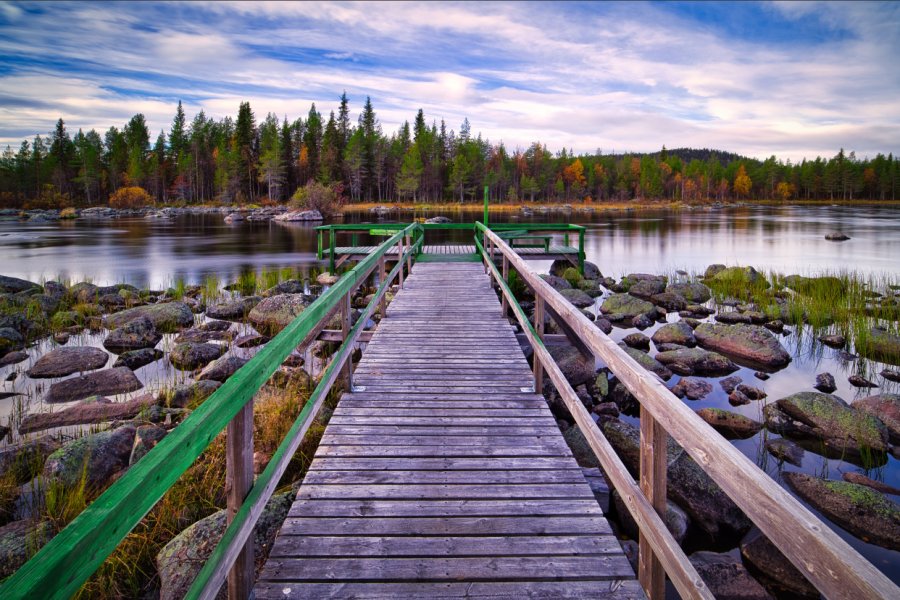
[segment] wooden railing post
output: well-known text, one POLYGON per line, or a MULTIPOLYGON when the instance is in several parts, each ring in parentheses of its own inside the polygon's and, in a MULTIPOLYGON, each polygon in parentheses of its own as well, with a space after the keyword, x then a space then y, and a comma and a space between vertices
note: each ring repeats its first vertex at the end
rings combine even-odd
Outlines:
POLYGON ((336 249, 336 233, 333 228, 329 230, 329 241, 330 245, 329 254, 329 273, 333 275, 336 269, 336 259, 335 255, 336 249))
MULTIPOLYGON (((386 276, 386 264, 385 257, 382 255, 379 259, 378 267, 379 269, 379 285, 385 282, 386 276)), ((381 296, 379 304, 379 314, 383 320, 386 316, 386 294, 381 296)))
MULTIPOLYGON (((543 340, 544 336, 544 299, 536 294, 535 298, 534 319, 534 328, 539 339, 543 340)), ((543 385, 543 366, 538 356, 538 353, 533 351, 533 369, 535 385, 535 393, 542 393, 543 385)))
MULTIPOLYGON (((351 327, 351 296, 352 292, 348 292, 342 301, 341 312, 342 338, 346 344, 351 327)), ((347 358, 345 369, 345 373, 347 381, 347 391, 353 392, 352 371, 352 351, 347 358)))
MULTIPOLYGON (((665 521, 666 510, 667 464, 667 434, 663 426, 642 406, 640 414, 640 489, 660 517, 665 521)), ((641 585, 650 600, 662 600, 665 596, 665 572, 661 563, 645 534, 641 532, 639 538, 639 555, 638 578, 641 585)))
POLYGON ((402 261, 403 263, 403 255, 404 251, 403 246, 403 241, 402 236, 397 245, 398 256, 397 260, 400 265, 399 274, 399 285, 401 289, 404 284, 404 271, 402 261))
MULTIPOLYGON (((227 507, 226 516, 228 525, 234 519, 253 483, 253 401, 251 398, 228 424, 226 430, 226 487, 227 507)), ((251 534, 229 572, 227 578, 228 597, 233 600, 244 600, 250 597, 255 578, 254 540, 251 534)))
MULTIPOLYGON (((503 281, 508 284, 509 280, 509 263, 507 258, 504 254, 502 262, 502 273, 503 281)), ((507 299, 505 294, 501 294, 501 316, 506 319, 508 307, 507 299)))
MULTIPOLYGON (((412 265, 412 254, 411 251, 406 260, 407 266, 407 271, 411 273, 412 265)), ((412 244, 410 235, 405 235, 405 245, 407 249, 411 248, 412 244)))

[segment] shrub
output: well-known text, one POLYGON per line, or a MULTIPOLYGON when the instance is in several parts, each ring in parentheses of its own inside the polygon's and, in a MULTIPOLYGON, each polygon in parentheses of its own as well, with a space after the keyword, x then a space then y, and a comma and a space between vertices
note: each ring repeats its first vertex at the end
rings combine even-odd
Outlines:
POLYGON ((73 219, 77 217, 77 211, 72 207, 67 207, 62 210, 60 214, 60 219, 73 219))
POLYGON ((115 208, 137 208, 153 204, 153 200, 146 190, 138 186, 132 186, 119 188, 115 193, 110 196, 109 203, 110 207, 115 208))
POLYGON ((296 209, 303 210, 317 210, 325 217, 336 215, 347 199, 343 195, 343 184, 322 184, 316 181, 311 181, 304 186, 297 189, 291 200, 291 206, 296 209))

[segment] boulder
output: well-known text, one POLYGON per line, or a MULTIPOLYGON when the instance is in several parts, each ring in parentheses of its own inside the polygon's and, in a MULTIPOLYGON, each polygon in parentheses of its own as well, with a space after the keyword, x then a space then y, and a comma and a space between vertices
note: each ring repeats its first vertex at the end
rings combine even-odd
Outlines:
POLYGON ((673 394, 680 398, 686 397, 690 400, 699 400, 703 398, 713 391, 712 385, 705 380, 686 377, 679 380, 671 390, 673 394))
POLYGON ((690 326, 682 321, 678 321, 673 323, 667 323, 654 332, 651 338, 654 343, 658 348, 660 344, 675 344, 687 347, 692 347, 696 345, 696 339, 694 335, 693 330, 690 326))
MULTIPOLYGON (((895 369, 891 369, 885 368, 879 373, 883 378, 889 381, 896 382, 900 382, 900 370, 895 369)), ((2 364, 1 360, 0 364, 2 364)))
POLYGON ((704 279, 709 279, 715 277, 719 273, 723 271, 727 268, 725 264, 712 264, 707 267, 704 273, 704 279))
POLYGON ((846 340, 843 335, 835 334, 830 334, 828 335, 822 335, 817 338, 820 342, 830 347, 835 348, 842 348, 846 345, 846 340))
POLYGON ((670 292, 662 292, 651 296, 650 299, 654 304, 667 310, 674 311, 678 311, 685 310, 687 306, 685 299, 678 294, 670 292))
POLYGON ((194 323, 194 316, 189 306, 182 302, 168 302, 137 307, 118 312, 108 316, 104 320, 105 325, 110 329, 116 329, 137 318, 144 317, 150 320, 156 330, 165 333, 172 333, 184 328, 191 327, 194 323))
POLYGON ((0 367, 19 363, 25 361, 30 356, 24 351, 19 350, 17 351, 12 351, 5 354, 0 360, 0 367))
POLYGON ((224 319, 230 321, 239 321, 244 319, 250 312, 262 299, 260 296, 247 296, 208 307, 206 313, 207 317, 218 319, 224 319))
MULTIPOLYGON (((161 549, 155 558, 160 580, 159 600, 179 600, 185 597, 192 583, 222 537, 226 527, 226 510, 221 510, 189 526, 161 549)), ((286 518, 294 498, 293 491, 273 495, 264 508, 255 528, 253 538, 255 556, 259 562, 268 555, 278 531, 286 518)))
POLYGON ((562 296, 577 308, 584 308, 594 305, 594 298, 585 292, 579 289, 564 289, 559 292, 562 296))
POLYGON ((682 375, 717 376, 727 375, 739 369, 730 359, 715 352, 711 352, 698 348, 683 348, 673 351, 659 352, 656 356, 656 360, 665 365, 673 371, 682 375))
POLYGON ((19 428, 21 434, 53 428, 76 425, 100 423, 115 420, 133 418, 157 402, 152 395, 144 395, 129 401, 121 402, 114 402, 104 397, 93 397, 86 399, 71 407, 62 411, 47 413, 37 413, 25 415, 19 428))
POLYGON ((720 385, 725 392, 730 394, 731 392, 735 390, 738 385, 742 383, 742 379, 738 376, 730 376, 732 377, 727 377, 719 381, 720 385))
MULTIPOLYGON (((751 523, 743 513, 715 482, 673 441, 669 438, 667 448, 668 479, 667 490, 668 498, 680 506, 690 516, 691 522, 713 539, 721 535, 737 534, 742 535, 751 527, 751 523)), ((604 434, 633 475, 638 476, 640 461, 640 434, 637 427, 618 421, 603 422, 602 429, 604 434)))
POLYGON ((62 442, 56 437, 42 436, 0 448, 0 475, 6 480, 7 474, 10 474, 10 479, 19 484, 29 481, 35 476, 35 468, 44 464, 46 458, 61 446, 62 442))
POLYGON ((868 380, 863 377, 854 374, 848 377, 848 382, 855 387, 860 388, 874 388, 878 387, 877 385, 868 380))
POLYGON ((826 480, 797 472, 786 472, 781 475, 791 488, 802 498, 838 525, 852 534, 869 543, 893 550, 900 550, 900 507, 883 495, 865 486, 843 481, 826 480))
POLYGON ((330 286, 335 284, 339 279, 340 275, 327 272, 323 272, 316 277, 316 281, 319 285, 326 286, 330 286))
POLYGON ((218 320, 212 320, 203 323, 196 328, 202 331, 219 332, 223 332, 228 331, 232 326, 231 322, 226 321, 218 320))
POLYGON ((768 440, 765 445, 766 450, 780 461, 789 463, 799 467, 802 463, 805 452, 800 446, 784 438, 768 440))
POLYGON ((646 370, 660 377, 663 381, 667 381, 672 377, 673 373, 664 365, 646 353, 636 349, 627 347, 628 346, 620 345, 627 354, 637 362, 646 370))
POLYGON ((124 366, 132 370, 137 369, 161 359, 164 355, 163 351, 153 348, 142 348, 144 349, 133 350, 122 353, 115 362, 113 366, 116 367, 124 366))
POLYGON ((769 600, 773 598, 760 583, 753 578, 743 565, 740 558, 728 553, 718 553, 706 551, 700 551, 690 555, 689 559, 712 594, 718 600, 769 600))
POLYGON ((812 599, 818 599, 820 595, 814 586, 808 582, 804 576, 758 528, 754 527, 740 542, 741 555, 746 564, 760 577, 760 581, 776 591, 812 599))
POLYGON ((623 342, 629 347, 644 351, 649 351, 650 345, 650 338, 647 338, 643 333, 633 333, 623 337, 623 342))
POLYGON ((151 450, 167 433, 166 429, 157 425, 143 425, 137 428, 129 460, 129 465, 133 465, 151 450))
MULTIPOLYGON (((551 355, 570 384, 573 388, 593 380, 595 369, 593 357, 586 357, 575 347, 569 344, 553 344, 547 347, 551 355)), ((545 377, 545 382, 550 380, 545 377)))
POLYGON ((566 280, 560 276, 542 274, 540 277, 545 281, 552 287, 558 291, 572 288, 571 284, 566 280))
POLYGON ((888 431, 890 442, 895 445, 900 445, 900 395, 886 393, 877 395, 870 396, 857 400, 852 403, 852 408, 856 410, 876 418, 885 425, 888 431))
POLYGON ((0 352, 7 353, 14 350, 18 350, 24 348, 25 339, 19 331, 10 327, 0 327, 0 352))
POLYGON ((565 431, 563 436, 579 466, 586 468, 599 468, 599 461, 595 453, 578 427, 572 426, 565 431))
POLYGON ((832 393, 837 389, 835 379, 831 374, 826 372, 827 373, 821 373, 816 375, 816 381, 814 388, 819 391, 825 393, 832 393))
POLYGON ((160 404, 174 408, 191 408, 199 404, 208 397, 220 387, 221 383, 217 381, 209 380, 203 380, 168 391, 161 392, 157 399, 160 404))
MULTIPOLYGON (((572 267, 572 263, 564 259, 559 259, 552 262, 549 272, 551 276, 562 277, 566 270, 572 267)), ((603 277, 597 265, 585 260, 583 278, 591 280, 597 280, 603 277)))
POLYGON ((661 279, 643 279, 636 282, 629 286, 628 293, 633 296, 644 299, 650 299, 651 297, 664 292, 666 287, 665 281, 661 279))
POLYGON ((39 292, 42 290, 41 286, 35 283, 25 280, 13 277, 0 275, 0 293, 4 293, 13 294, 23 292, 31 291, 33 290, 39 292))
POLYGON ((147 348, 153 348, 162 338, 162 334, 157 331, 151 319, 145 316, 140 316, 111 331, 103 343, 104 347, 111 352, 120 353, 147 348))
POLYGON ((58 403, 69 402, 93 396, 99 396, 114 395, 134 391, 144 386, 130 369, 124 366, 100 371, 77 377, 63 380, 53 384, 49 389, 44 399, 46 403, 58 403))
POLYGON ((741 267, 727 267, 716 273, 712 278, 713 283, 736 282, 741 282, 749 286, 760 286, 768 289, 769 284, 763 276, 751 266, 741 267))
POLYGON ((212 330, 196 327, 181 332, 174 340, 175 344, 190 342, 199 343, 204 343, 212 341, 226 341, 231 339, 232 335, 229 331, 212 330))
POLYGON ((169 360, 173 365, 182 370, 192 370, 204 366, 222 356, 228 350, 225 346, 216 344, 187 342, 175 346, 169 356, 169 360))
POLYGON ((850 407, 839 397, 818 392, 800 392, 781 399, 776 402, 778 409, 793 419, 807 426, 812 435, 822 440, 828 448, 841 453, 847 452, 858 456, 867 451, 886 452, 888 435, 885 426, 875 417, 850 407))
POLYGON ((729 324, 736 324, 740 323, 747 324, 753 323, 750 315, 735 311, 729 312, 721 312, 716 315, 715 318, 718 323, 729 324))
POLYGON ((273 218, 274 221, 283 222, 308 221, 322 221, 324 218, 321 212, 317 210, 299 210, 283 213, 278 215, 273 218))
POLYGON ((7 578, 14 573, 42 547, 54 537, 56 531, 49 521, 41 521, 36 523, 31 519, 10 522, 0 528, 0 580, 7 578))
POLYGON ((248 316, 249 320, 262 334, 273 334, 279 332, 292 322, 307 307, 307 298, 302 294, 280 294, 263 299, 251 310, 248 316))
POLYGON ((745 439, 751 437, 761 430, 763 425, 760 423, 742 415, 732 412, 716 408, 705 408, 697 411, 698 415, 727 439, 745 439))
POLYGON ((652 326, 653 325, 653 321, 645 315, 636 315, 631 321, 631 325, 636 328, 642 331, 652 326))
POLYGON ((197 377, 197 381, 208 380, 212 380, 220 382, 224 382, 246 364, 250 360, 234 356, 223 356, 206 366, 197 377))
MULTIPOLYGON (((677 543, 681 544, 685 538, 690 525, 690 520, 687 514, 675 503, 667 500, 666 505, 666 511, 663 520, 667 528, 677 543)), ((630 512, 618 493, 614 491, 612 495, 618 520, 625 534, 634 539, 639 539, 639 529, 630 512)))
POLYGON ((883 494, 900 495, 900 488, 898 488, 888 485, 881 481, 874 480, 859 473, 853 472, 843 472, 841 478, 848 482, 860 485, 863 485, 883 494))
POLYGON ((99 348, 87 346, 76 346, 74 347, 62 347, 54 349, 41 357, 26 373, 30 378, 53 378, 64 377, 73 373, 94 370, 104 367, 109 359, 109 355, 99 348))
POLYGON ((852 239, 845 234, 841 232, 830 232, 825 235, 825 239, 829 241, 846 241, 852 239))
POLYGON ((259 346, 269 342, 271 339, 270 337, 257 334, 247 334, 235 338, 234 345, 239 348, 251 348, 259 346))
POLYGON ((295 279, 291 279, 279 283, 276 285, 262 292, 261 297, 268 297, 281 294, 301 294, 306 292, 306 286, 302 281, 295 279))
POLYGON ((698 282, 686 282, 682 283, 675 283, 669 284, 666 288, 665 292, 677 294, 690 303, 695 304, 701 304, 707 302, 711 297, 711 290, 705 285, 698 282))
POLYGON ((625 321, 631 322, 635 317, 643 315, 651 320, 655 319, 657 312, 655 306, 649 302, 635 297, 629 294, 613 294, 606 299, 600 307, 601 312, 606 316, 608 320, 614 323, 625 321))
POLYGON ((736 390, 743 394, 751 400, 761 400, 767 397, 767 393, 758 388, 741 383, 736 386, 736 390))
POLYGON ((76 486, 84 473, 88 487, 95 490, 103 489, 115 475, 127 467, 132 448, 136 430, 133 426, 126 426, 110 431, 105 431, 85 436, 67 443, 48 457, 43 470, 44 478, 57 480, 67 486, 76 486))
POLYGON ((900 336, 889 332, 884 329, 875 327, 871 329, 868 336, 857 338, 856 343, 856 350, 864 357, 894 365, 900 365, 900 336))
POLYGON ((599 317, 594 321, 594 325, 604 333, 608 335, 612 332, 613 325, 607 318, 599 317))
POLYGON ((785 366, 791 361, 791 357, 771 332, 759 326, 742 324, 732 325, 701 323, 694 331, 699 345, 737 358, 753 364, 769 368, 779 368, 785 366))

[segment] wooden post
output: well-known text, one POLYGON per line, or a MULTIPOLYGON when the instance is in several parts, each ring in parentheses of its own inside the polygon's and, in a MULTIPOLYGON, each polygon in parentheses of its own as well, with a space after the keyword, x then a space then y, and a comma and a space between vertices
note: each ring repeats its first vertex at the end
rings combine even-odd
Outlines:
MULTIPOLYGON (((378 267, 379 269, 379 285, 385 282, 386 276, 386 262, 383 254, 379 259, 378 267)), ((383 320, 386 316, 386 292, 381 297, 379 303, 379 314, 383 320)))
MULTIPOLYGON (((659 516, 665 521, 666 508, 667 466, 667 434, 663 426, 642 406, 640 416, 640 488, 659 516)), ((638 577, 641 585, 650 600, 662 600, 665 596, 665 572, 659 559, 654 552, 647 538, 642 532, 639 537, 639 554, 638 577)))
POLYGON ((333 228, 329 230, 329 241, 330 245, 329 256, 329 273, 333 275, 336 269, 336 261, 335 254, 336 238, 335 231, 333 228))
MULTIPOLYGON (((487 253, 488 245, 488 239, 486 233, 483 233, 482 245, 482 249, 487 253)), ((489 268, 487 262, 487 256, 485 259, 484 270, 485 274, 489 273, 489 268)))
MULTIPOLYGON (((508 284, 509 280, 509 264, 508 259, 504 253, 502 263, 502 276, 504 281, 508 284)), ((501 294, 501 316, 506 319, 508 306, 507 299, 505 294, 501 294)))
MULTIPOLYGON (((342 302, 341 310, 342 338, 345 344, 349 336, 351 325, 351 292, 348 292, 342 302)), ((352 371, 352 351, 348 356, 344 369, 347 381, 347 392, 353 392, 352 371)))
MULTIPOLYGON (((544 336, 544 299, 536 294, 535 300, 534 317, 534 328, 539 339, 543 340, 544 336)), ((538 356, 538 353, 533 351, 533 369, 535 384, 535 393, 542 394, 543 384, 543 366, 538 356)))
MULTIPOLYGON (((226 471, 227 523, 231 523, 241 506, 253 483, 253 402, 252 397, 227 425, 226 432, 226 471)), ((227 576, 228 598, 244 600, 250 597, 255 578, 254 536, 251 534, 227 576)))
POLYGON ((402 263, 403 247, 403 242, 402 237, 398 242, 398 263, 400 264, 399 275, 399 285, 402 289, 404 282, 404 272, 402 263))
MULTIPOLYGON (((407 269, 408 273, 411 273, 412 265, 412 254, 410 253, 406 260, 407 264, 407 269)), ((409 235, 406 235, 404 239, 405 239, 405 246, 407 249, 411 249, 411 239, 409 235)))

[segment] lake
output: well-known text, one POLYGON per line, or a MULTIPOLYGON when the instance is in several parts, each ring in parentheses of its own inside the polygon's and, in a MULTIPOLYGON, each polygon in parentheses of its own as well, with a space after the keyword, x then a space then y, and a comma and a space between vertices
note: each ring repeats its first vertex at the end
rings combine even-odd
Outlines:
MULTIPOLYGON (((847 270, 900 279, 900 208, 869 206, 819 206, 815 207, 745 207, 689 210, 546 213, 526 217, 506 213, 491 219, 497 222, 571 222, 586 225, 586 258, 599 266, 604 275, 616 277, 633 272, 672 274, 678 269, 699 274, 710 264, 751 265, 760 270, 808 275, 847 270), (839 243, 824 240, 826 233, 842 230, 853 239, 839 243)), ((77 220, 56 223, 0 222, 0 273, 39 282, 59 278, 73 283, 86 279, 98 284, 130 283, 139 287, 166 288, 179 280, 196 284, 213 274, 223 283, 235 281, 241 273, 287 267, 311 268, 317 265, 315 224, 263 222, 224 223, 224 214, 203 214, 166 219, 77 220)), ((871 361, 849 359, 844 353, 820 345, 809 327, 803 333, 779 338, 792 356, 792 362, 765 381, 756 380, 753 369, 742 367, 735 375, 767 392, 769 402, 813 387, 816 374, 828 371, 836 377, 838 395, 848 401, 873 393, 900 393, 900 384, 885 381, 876 375, 884 365, 871 361), (850 386, 847 376, 862 373, 882 386, 869 393, 850 386)), ((800 470, 839 480, 844 472, 859 472, 900 488, 900 461, 889 455, 886 464, 868 469, 807 450, 800 467, 780 463, 763 449, 766 432, 733 444, 777 480, 782 471, 800 470)), ((900 553, 878 548, 834 527, 835 531, 894 580, 900 583, 900 553)), ((715 378, 709 378, 714 391, 702 400, 688 403, 694 409, 717 406, 761 421, 763 401, 733 408, 715 378)), ((135 371, 144 383, 185 379, 188 374, 176 372, 165 359, 135 371)), ((359 212, 347 215, 344 222, 410 221, 413 213, 394 213, 379 221, 374 214, 359 212)), ((13 370, 21 371, 54 344, 46 340, 29 350, 29 362, 0 369, 0 379, 13 370)), ((481 217, 479 211, 436 210, 414 216, 446 215, 458 223, 481 217)), ((100 345, 103 336, 86 332, 73 337, 70 345, 100 345)), ((0 422, 4 422, 14 404, 11 399, 0 403, 0 422)), ((472 240, 468 232, 439 233, 461 242, 472 240)), ((15 383, 4 383, 4 391, 22 390, 23 376, 15 383)), ((635 329, 615 329, 611 335, 617 341, 635 329)), ((650 337, 659 323, 643 332, 650 337)), ((535 266, 545 270, 550 265, 536 262, 535 266)))

